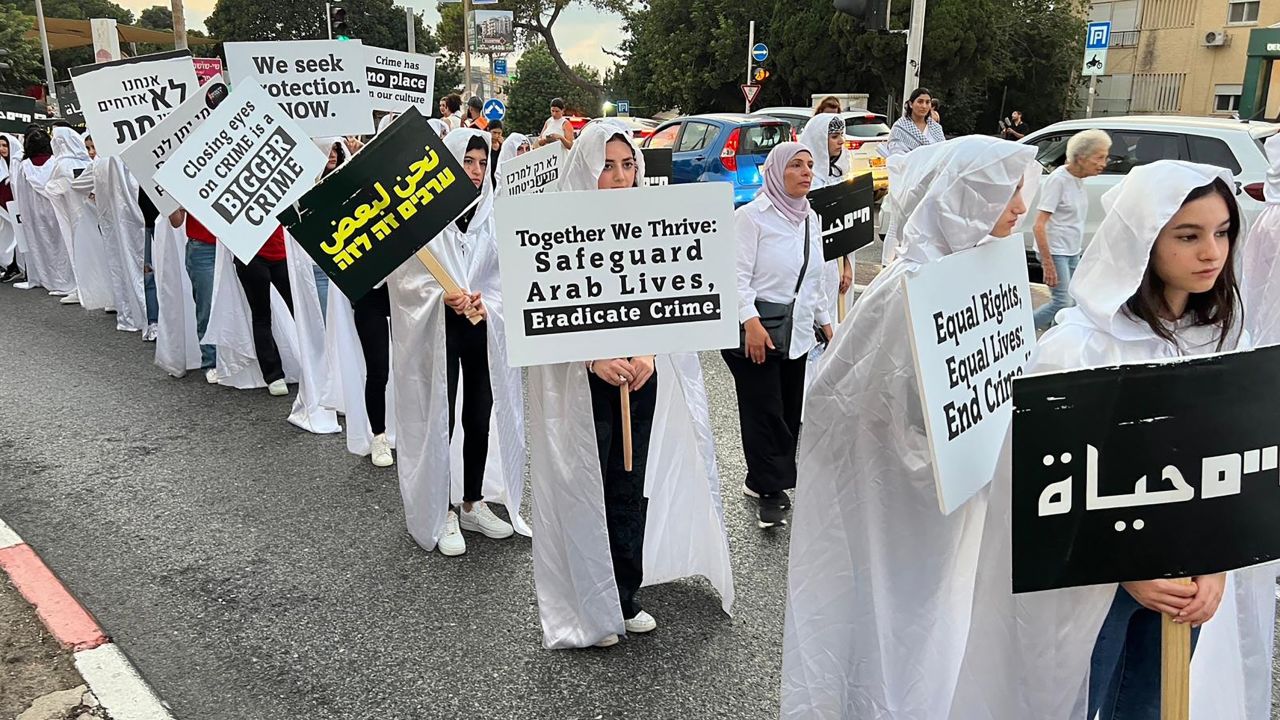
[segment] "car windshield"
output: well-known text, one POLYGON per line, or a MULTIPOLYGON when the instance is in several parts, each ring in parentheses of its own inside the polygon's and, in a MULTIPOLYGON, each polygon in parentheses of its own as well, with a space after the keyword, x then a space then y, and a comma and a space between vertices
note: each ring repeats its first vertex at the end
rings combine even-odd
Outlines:
POLYGON ((790 129, 788 125, 781 123, 764 124, 742 127, 740 144, 738 153, 746 155, 765 155, 774 147, 790 139, 790 129))
POLYGON ((846 136, 858 138, 872 138, 891 133, 890 127, 877 119, 865 120, 861 120, 854 118, 846 119, 846 136))

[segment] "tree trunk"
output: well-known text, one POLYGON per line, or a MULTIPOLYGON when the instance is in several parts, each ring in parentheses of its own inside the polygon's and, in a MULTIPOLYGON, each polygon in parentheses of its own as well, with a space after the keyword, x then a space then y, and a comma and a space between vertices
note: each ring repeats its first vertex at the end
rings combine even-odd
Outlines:
POLYGON ((551 22, 544 26, 539 19, 534 23, 514 23, 515 27, 533 32, 540 36, 545 42, 552 57, 563 76, 573 84, 594 95, 599 99, 603 96, 605 89, 602 85, 595 84, 578 75, 563 57, 555 41, 550 28, 558 15, 558 11, 552 14, 551 22))

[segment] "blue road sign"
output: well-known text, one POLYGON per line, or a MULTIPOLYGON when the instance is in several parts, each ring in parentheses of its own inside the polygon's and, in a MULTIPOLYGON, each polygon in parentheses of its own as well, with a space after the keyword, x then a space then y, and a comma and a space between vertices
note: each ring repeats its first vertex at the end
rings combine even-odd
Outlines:
POLYGON ((1094 50, 1105 49, 1109 47, 1109 38, 1111 30, 1111 22, 1090 22, 1088 28, 1086 42, 1086 50, 1094 50))
POLYGON ((768 47, 763 43, 756 43, 751 49, 752 58, 757 62, 762 62, 766 60, 769 55, 768 47))
POLYGON ((494 60, 494 74, 501 76, 507 76, 507 60, 504 58, 498 58, 494 60))
POLYGON ((506 108, 503 102, 495 98, 491 98, 484 103, 482 111, 485 118, 490 121, 501 120, 505 118, 506 108))
POLYGON ((615 103, 618 114, 623 115, 623 114, 630 115, 630 107, 629 100, 619 100, 615 103))

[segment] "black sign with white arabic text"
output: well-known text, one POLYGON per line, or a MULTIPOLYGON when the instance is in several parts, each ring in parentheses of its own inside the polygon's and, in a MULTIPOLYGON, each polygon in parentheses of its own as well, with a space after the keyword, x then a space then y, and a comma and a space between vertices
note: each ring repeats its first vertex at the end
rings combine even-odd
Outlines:
POLYGON ((410 108, 347 163, 305 194, 294 209, 283 212, 278 219, 350 300, 356 301, 429 242, 476 200, 480 193, 461 166, 415 108, 410 108))
POLYGON ((862 173, 847 181, 813 190, 808 195, 812 207, 821 220, 822 228, 824 261, 831 261, 850 254, 874 241, 873 209, 874 201, 874 182, 871 173, 862 173))
POLYGON ((1157 578, 1181 578, 1226 571, 1280 558, 1280 403, 1280 345, 1267 348, 1167 363, 1135 364, 1019 378, 1014 381, 1012 535, 1014 593, 1157 578))
POLYGON ((673 183, 672 175, 673 171, 672 148, 641 148, 645 165, 645 171, 644 186, 665 186, 673 183))
POLYGON ((78 96, 71 81, 56 82, 56 93, 61 117, 73 125, 80 127, 85 126, 85 121, 78 96))
POLYGON ((0 132, 12 133, 22 135, 35 118, 36 99, 28 96, 0 93, 0 132))

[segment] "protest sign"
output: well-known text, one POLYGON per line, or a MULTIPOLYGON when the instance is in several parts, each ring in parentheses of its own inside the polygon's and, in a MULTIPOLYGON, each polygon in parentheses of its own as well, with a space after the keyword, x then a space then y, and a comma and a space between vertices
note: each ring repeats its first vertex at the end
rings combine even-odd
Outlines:
POLYGON ((409 109, 343 166, 304 195, 294 208, 286 208, 279 217, 291 234, 350 300, 357 300, 417 252, 476 201, 480 193, 461 166, 415 108, 409 109))
POLYGON ((645 171, 644 186, 665 186, 671 184, 673 169, 672 148, 641 148, 645 164, 645 171))
POLYGON ((0 93, 0 131, 22 135, 35 118, 35 98, 29 96, 0 93))
POLYGON ((495 213, 510 364, 518 366, 733 347, 739 343, 732 188, 726 183, 707 183, 682 186, 603 191, 543 193, 497 198, 495 213))
POLYGON ((193 58, 193 62, 198 81, 202 86, 212 80, 217 80, 222 81, 223 67, 221 58, 193 58))
POLYGON ((1280 558, 1280 528, 1275 519, 1275 502, 1280 502, 1280 409, 1274 401, 1280 391, 1280 345, 1256 350, 1169 362, 1133 364, 1019 378, 1014 384, 1012 529, 1014 592, 1160 578, 1181 578, 1221 572, 1280 558))
POLYGON ((508 160, 497 169, 502 182, 498 185, 503 196, 557 191, 559 183, 559 179, 565 157, 567 152, 561 143, 556 142, 530 151, 508 160))
POLYGON ((371 109, 401 113, 414 106, 425 116, 429 117, 435 108, 434 88, 435 58, 431 56, 385 49, 365 45, 366 73, 371 109))
POLYGON ((904 278, 916 372, 941 511, 949 514, 990 482, 1012 417, 1012 382, 1023 370, 1035 343, 1029 283, 1021 238, 1012 236, 943 258, 904 278))
POLYGON ((364 48, 360 41, 299 40, 268 42, 229 42, 224 45, 232 88, 253 77, 275 102, 312 137, 370 134, 374 128, 368 93, 364 48))
POLYGON ((157 171, 164 163, 212 113, 219 103, 227 97, 228 91, 225 84, 218 82, 203 85, 195 90, 187 100, 138 141, 121 152, 121 157, 162 216, 167 216, 179 208, 178 202, 168 195, 154 179, 157 171))
POLYGON ((811 205, 821 220, 824 260, 829 261, 844 257, 869 244, 874 240, 875 234, 872 212, 874 201, 874 182, 870 173, 862 173, 846 181, 811 191, 808 195, 811 205))
POLYGON ((73 84, 70 80, 56 83, 56 94, 58 102, 60 116, 72 125, 84 127, 85 119, 81 109, 79 98, 75 91, 73 84))
POLYGON ((5 209, 12 223, 16 246, 19 253, 26 254, 29 252, 26 236, 26 229, 22 219, 21 213, 16 202, 11 201, 5 205, 5 209))
POLYGON ((105 156, 117 155, 147 132, 188 98, 198 86, 190 54, 186 49, 127 58, 111 62, 73 67, 70 71, 87 127, 93 137, 98 154, 105 156))
POLYGON ((244 80, 188 137, 157 171, 153 180, 202 223, 243 262, 249 262, 277 227, 276 215, 310 188, 328 160, 301 128, 284 113, 253 78, 244 80))

